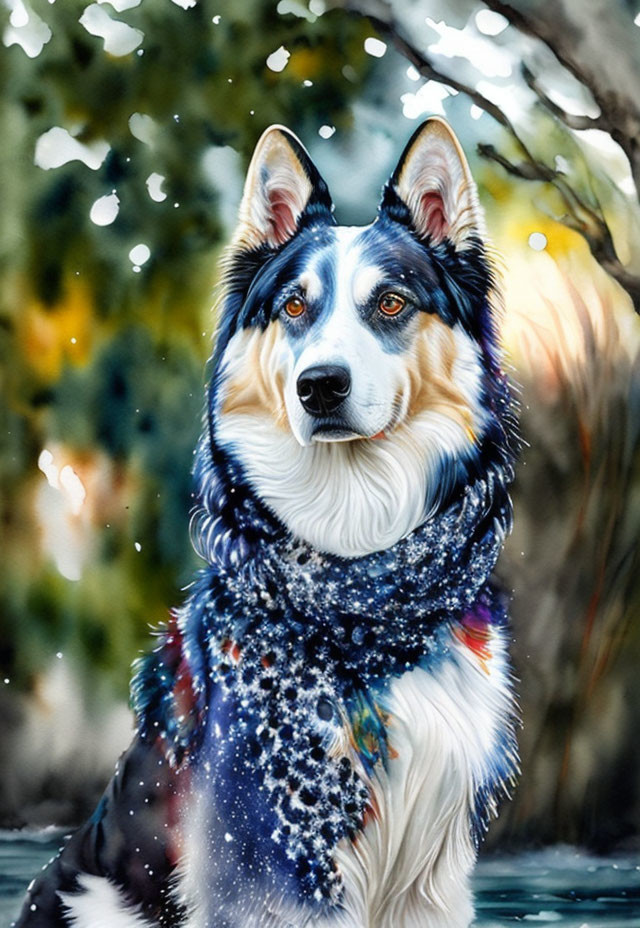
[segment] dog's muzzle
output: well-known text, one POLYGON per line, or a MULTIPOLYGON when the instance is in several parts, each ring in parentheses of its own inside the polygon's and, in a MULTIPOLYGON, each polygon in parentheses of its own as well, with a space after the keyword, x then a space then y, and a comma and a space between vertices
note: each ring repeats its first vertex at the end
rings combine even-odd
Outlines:
POLYGON ((306 412, 315 417, 323 417, 335 412, 348 396, 351 390, 351 377, 348 368, 340 365, 318 365, 305 369, 297 380, 297 393, 301 403, 306 412))

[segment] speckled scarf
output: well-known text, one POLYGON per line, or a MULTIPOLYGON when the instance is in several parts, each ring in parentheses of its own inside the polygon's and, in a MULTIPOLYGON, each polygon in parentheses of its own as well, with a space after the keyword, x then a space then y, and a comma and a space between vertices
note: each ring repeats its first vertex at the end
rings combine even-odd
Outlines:
MULTIPOLYGON (((215 840, 220 873, 242 868, 243 853, 261 860, 260 885, 286 891, 312 907, 339 902, 342 881, 332 862, 337 842, 361 829, 369 801, 367 780, 377 763, 387 764, 388 751, 384 694, 392 678, 417 666, 428 667, 447 656, 451 623, 467 618, 484 625, 504 623, 505 611, 489 580, 512 519, 508 488, 513 473, 510 462, 494 463, 419 528, 387 550, 352 559, 325 554, 292 537, 250 491, 234 464, 208 443, 199 453, 202 508, 194 523, 195 540, 208 562, 155 652, 140 663, 132 692, 143 739, 161 737, 172 763, 206 771, 206 783, 215 794, 218 820, 229 829, 215 840), (346 728, 350 730, 356 758, 335 751, 346 728)), ((224 890, 211 884, 214 896, 224 890)))

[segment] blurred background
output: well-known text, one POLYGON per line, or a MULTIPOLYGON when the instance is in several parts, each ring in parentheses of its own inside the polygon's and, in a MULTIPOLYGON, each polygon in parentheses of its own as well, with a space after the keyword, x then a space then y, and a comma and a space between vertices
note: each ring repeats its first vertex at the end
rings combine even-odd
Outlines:
POLYGON ((515 795, 489 833, 490 847, 532 847, 563 840, 600 852, 634 845, 640 830, 640 575, 637 539, 640 516, 640 206, 640 5, 623 0, 397 1, 237 0, 0 0, 0 347, 1 354, 0 827, 72 825, 89 813, 133 731, 127 697, 130 667, 198 567, 188 536, 191 463, 203 408, 204 366, 211 347, 216 259, 232 227, 248 159, 260 132, 272 122, 285 123, 303 139, 332 191, 341 223, 370 222, 383 184, 418 122, 437 112, 450 120, 469 157, 502 267, 506 300, 502 335, 522 406, 523 451, 515 484, 515 530, 500 565, 501 580, 512 594, 513 654, 524 720, 520 738, 523 772, 515 795))

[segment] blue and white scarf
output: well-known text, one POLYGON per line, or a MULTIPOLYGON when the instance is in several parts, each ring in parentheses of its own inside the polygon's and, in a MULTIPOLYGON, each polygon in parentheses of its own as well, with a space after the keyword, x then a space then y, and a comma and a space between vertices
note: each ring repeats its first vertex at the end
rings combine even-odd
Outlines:
POLYGON ((427 668, 447 656, 452 624, 468 616, 485 625, 506 623, 505 608, 489 580, 512 520, 508 487, 514 472, 507 451, 416 530, 387 550, 351 559, 323 553, 290 535, 247 486, 238 467, 206 436, 199 449, 200 509, 193 522, 197 547, 208 562, 155 652, 141 662, 132 687, 142 739, 161 737, 173 765, 204 769, 221 820, 227 822, 234 841, 216 847, 216 854, 231 857, 221 869, 238 866, 238 853, 260 861, 260 885, 285 886, 306 904, 324 906, 340 901, 341 879, 333 863, 336 844, 361 830, 369 802, 368 779, 377 765, 388 761, 384 692, 393 678, 418 666, 427 668), (346 727, 352 734, 356 759, 334 751, 346 727))

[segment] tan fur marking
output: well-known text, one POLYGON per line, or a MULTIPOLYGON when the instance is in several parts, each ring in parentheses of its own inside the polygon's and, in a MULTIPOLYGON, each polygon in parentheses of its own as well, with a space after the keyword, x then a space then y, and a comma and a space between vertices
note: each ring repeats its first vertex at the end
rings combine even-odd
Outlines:
POLYGON ((428 410, 443 414, 463 429, 471 441, 476 441, 473 429, 473 411, 468 400, 462 392, 456 388, 454 370, 457 359, 457 348, 455 336, 451 328, 435 315, 424 314, 420 321, 420 329, 415 340, 415 354, 407 366, 410 384, 410 397, 407 416, 409 420, 420 413, 428 410))
POLYGON ((268 416, 273 419, 276 425, 282 428, 288 427, 284 397, 284 378, 277 365, 277 358, 283 337, 282 329, 279 321, 275 320, 263 331, 257 329, 247 330, 243 344, 244 354, 241 373, 237 375, 225 385, 225 396, 221 411, 222 415, 233 414, 256 416, 268 416))

